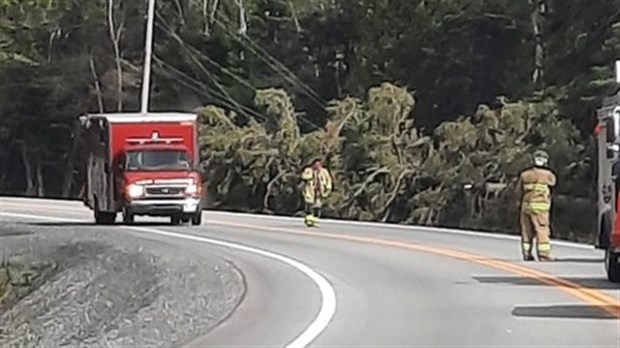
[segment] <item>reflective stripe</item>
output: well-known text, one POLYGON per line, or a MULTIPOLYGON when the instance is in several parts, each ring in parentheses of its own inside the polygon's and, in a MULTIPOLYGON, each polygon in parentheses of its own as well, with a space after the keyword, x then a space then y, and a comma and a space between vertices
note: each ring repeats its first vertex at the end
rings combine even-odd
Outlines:
POLYGON ((544 202, 529 202, 528 204, 527 202, 527 206, 532 212, 536 213, 545 212, 550 210, 550 203, 544 202))
POLYGON ((310 168, 306 168, 302 173, 301 177, 302 179, 307 181, 312 179, 313 175, 313 173, 311 169, 310 168))
POLYGON ((539 243, 538 246, 538 251, 541 252, 547 252, 551 251, 551 247, 550 243, 539 243))
POLYGON ((530 184, 526 184, 524 185, 524 189, 527 191, 532 191, 545 193, 549 193, 550 191, 548 185, 540 183, 532 183, 530 184))

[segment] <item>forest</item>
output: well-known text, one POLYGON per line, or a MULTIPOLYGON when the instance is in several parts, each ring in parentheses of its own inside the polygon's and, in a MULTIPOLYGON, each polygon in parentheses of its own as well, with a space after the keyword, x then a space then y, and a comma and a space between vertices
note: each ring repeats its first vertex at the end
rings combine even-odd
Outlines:
MULTIPOLYGON (((198 112, 201 124, 201 158, 206 167, 208 208, 295 216, 301 209, 300 172, 315 157, 323 158, 335 178, 335 191, 327 203, 325 215, 336 218, 467 228, 517 234, 517 207, 513 187, 520 170, 528 166, 532 151, 543 148, 550 153, 550 165, 558 177, 552 213, 554 238, 592 242, 596 233, 596 150, 592 133, 601 99, 617 91, 613 71, 613 60, 620 58, 620 1, 614 0, 186 0, 157 1, 155 22, 150 110, 198 112)), ((90 112, 138 111, 143 66, 146 0, 0 0, 0 194, 78 199, 83 186, 84 162, 78 116, 90 112)))

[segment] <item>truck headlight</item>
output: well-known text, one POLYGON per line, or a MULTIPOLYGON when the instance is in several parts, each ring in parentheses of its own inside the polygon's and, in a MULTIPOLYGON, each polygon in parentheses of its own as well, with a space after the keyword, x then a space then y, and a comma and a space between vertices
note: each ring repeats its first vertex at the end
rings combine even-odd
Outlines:
POLYGON ((127 187, 127 194, 132 198, 136 198, 142 196, 144 193, 144 186, 135 184, 132 184, 127 187))
POLYGON ((195 184, 191 184, 186 187, 185 193, 189 195, 194 195, 198 193, 198 186, 195 184))

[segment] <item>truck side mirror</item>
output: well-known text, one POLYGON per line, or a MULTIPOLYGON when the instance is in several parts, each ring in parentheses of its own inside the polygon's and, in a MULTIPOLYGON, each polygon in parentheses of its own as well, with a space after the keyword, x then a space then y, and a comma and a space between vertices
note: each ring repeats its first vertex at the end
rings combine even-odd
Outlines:
POLYGON ((606 136, 607 149, 617 154, 620 150, 620 106, 616 106, 613 110, 610 117, 608 121, 606 136))
POLYGON ((197 167, 197 169, 201 176, 202 180, 202 181, 206 181, 207 171, 208 167, 206 163, 205 162, 201 162, 197 167))
POLYGON ((619 145, 620 145, 620 106, 616 106, 613 110, 612 112, 613 128, 614 144, 619 145))

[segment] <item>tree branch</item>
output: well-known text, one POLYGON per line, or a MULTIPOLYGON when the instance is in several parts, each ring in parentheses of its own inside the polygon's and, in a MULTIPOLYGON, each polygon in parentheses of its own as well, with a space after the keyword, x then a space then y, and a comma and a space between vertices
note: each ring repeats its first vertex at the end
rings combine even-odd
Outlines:
POLYGON ((290 172, 286 171, 282 171, 279 167, 280 171, 278 175, 277 175, 271 180, 270 181, 267 186, 265 195, 263 201, 263 209, 265 210, 269 210, 268 201, 269 197, 271 196, 271 192, 273 187, 278 180, 284 176, 290 174, 290 172))
POLYGON ((100 114, 104 112, 104 107, 102 94, 100 82, 96 71, 94 60, 93 56, 91 51, 91 53, 89 59, 90 70, 94 80, 95 90, 96 91, 99 110, 100 114))
POLYGON ((120 51, 119 43, 120 39, 120 30, 124 25, 119 26, 119 32, 115 32, 114 15, 113 17, 114 9, 114 0, 108 0, 108 21, 109 33, 111 41, 113 45, 114 52, 115 58, 117 78, 117 111, 122 111, 123 103, 123 78, 120 51))
POLYGON ((389 198, 385 205, 384 210, 384 215, 381 222, 386 222, 389 217, 391 213, 391 206, 394 201, 398 195, 402 181, 407 175, 414 174, 416 170, 406 169, 402 171, 397 180, 394 188, 391 193, 389 198))
POLYGON ((356 191, 351 199, 352 200, 354 200, 366 190, 368 185, 379 175, 381 174, 385 174, 389 173, 389 171, 387 167, 382 167, 371 174, 367 177, 365 181, 360 188, 356 191))

